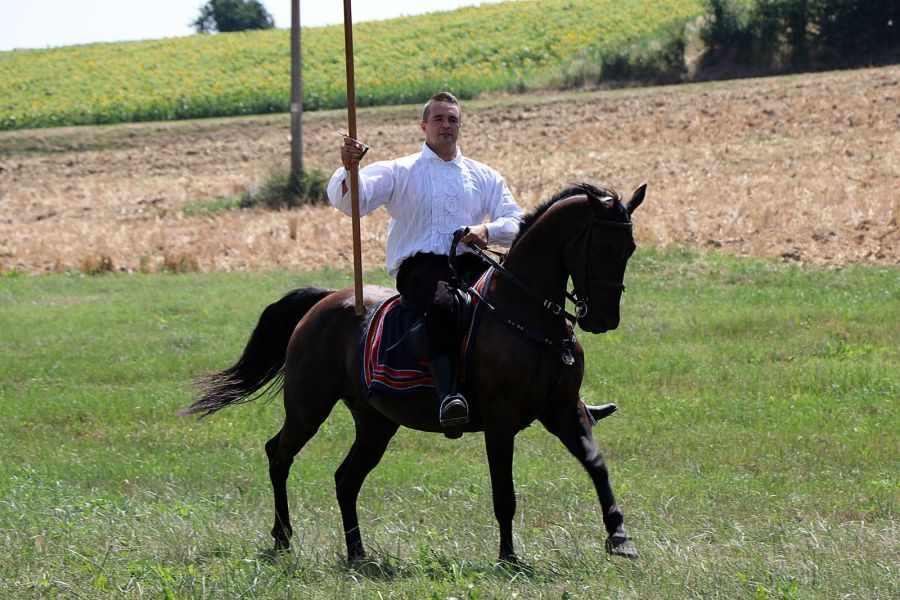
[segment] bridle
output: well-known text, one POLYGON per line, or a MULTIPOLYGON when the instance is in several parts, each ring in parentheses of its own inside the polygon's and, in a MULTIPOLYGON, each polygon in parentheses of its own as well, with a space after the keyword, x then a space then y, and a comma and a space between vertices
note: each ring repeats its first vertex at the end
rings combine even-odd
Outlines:
POLYGON ((612 221, 601 218, 595 215, 589 224, 582 228, 573 241, 566 245, 564 259, 572 280, 573 286, 572 292, 566 291, 567 297, 575 303, 577 309, 583 305, 583 311, 579 309, 577 313, 577 319, 587 315, 588 292, 587 288, 595 289, 600 288, 610 289, 624 294, 625 284, 620 281, 589 279, 592 272, 591 262, 593 233, 597 228, 602 227, 631 230, 633 224, 629 221, 625 222, 612 221), (583 265, 579 264, 583 260, 583 265))
MULTIPOLYGON (((632 228, 632 223, 607 220, 594 215, 590 222, 585 225, 565 247, 564 260, 573 282, 573 290, 565 292, 567 298, 574 303, 575 314, 569 312, 561 305, 537 293, 515 275, 475 245, 470 246, 471 250, 498 273, 509 281, 553 315, 569 321, 572 325, 588 314, 588 304, 589 298, 585 288, 605 288, 625 292, 625 285, 621 281, 599 280, 590 280, 591 268, 591 256, 590 249, 594 230, 599 227, 632 228)), ((573 352, 576 341, 573 328, 570 336, 560 341, 555 341, 536 333, 529 327, 509 319, 505 319, 506 323, 532 339, 549 346, 562 346, 563 362, 570 366, 574 361, 573 352)), ((461 281, 458 275, 456 265, 456 251, 461 239, 469 232, 469 228, 463 226, 454 233, 449 256, 449 262, 451 274, 457 286, 479 296, 489 309, 496 311, 494 307, 466 282, 461 281)))

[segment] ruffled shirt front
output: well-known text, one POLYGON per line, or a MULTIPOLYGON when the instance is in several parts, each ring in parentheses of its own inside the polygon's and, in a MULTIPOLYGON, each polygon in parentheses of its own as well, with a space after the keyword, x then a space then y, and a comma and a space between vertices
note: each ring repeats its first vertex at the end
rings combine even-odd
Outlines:
MULTIPOLYGON (((495 170, 482 163, 465 157, 458 151, 453 161, 444 161, 424 143, 421 152, 393 160, 372 163, 359 171, 360 215, 368 214, 380 206, 384 206, 392 218, 389 225, 386 251, 388 271, 392 277, 396 275, 403 260, 419 252, 427 252, 445 255, 449 253, 453 233, 460 227, 482 224, 486 217, 489 243, 493 245, 509 246, 517 235, 523 212, 515 202, 503 177, 495 170)), ((328 185, 328 196, 332 205, 348 215, 352 214, 350 193, 342 195, 342 183, 349 173, 342 167, 335 171, 328 185)), ((471 251, 461 244, 458 250, 471 251)))

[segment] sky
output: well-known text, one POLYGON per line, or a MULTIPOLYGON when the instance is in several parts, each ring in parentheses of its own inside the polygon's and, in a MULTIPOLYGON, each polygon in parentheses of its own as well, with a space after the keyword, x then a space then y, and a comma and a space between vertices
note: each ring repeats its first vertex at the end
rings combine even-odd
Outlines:
MULTIPOLYGON (((0 0, 0 51, 22 48, 43 48, 78 44, 188 36, 195 32, 189 23, 195 19, 205 0, 54 0, 0 0)), ((503 0, 356 0, 352 5, 353 21, 357 22, 454 9, 459 7, 499 2, 503 0)), ((312 27, 343 23, 343 0, 300 0, 301 27, 312 27)), ((277 28, 289 28, 291 20, 291 0, 260 0, 273 17, 277 28)))

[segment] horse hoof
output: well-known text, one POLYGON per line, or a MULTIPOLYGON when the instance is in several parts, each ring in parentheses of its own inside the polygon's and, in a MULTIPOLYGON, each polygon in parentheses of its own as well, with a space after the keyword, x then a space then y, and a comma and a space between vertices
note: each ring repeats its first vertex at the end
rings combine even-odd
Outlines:
POLYGON ((290 550, 290 542, 287 540, 275 540, 274 549, 275 552, 285 552, 290 550))
POLYGON ((608 537, 606 541, 606 551, 610 554, 630 558, 637 558, 638 554, 631 538, 623 534, 613 534, 608 537))
POLYGON ((500 564, 505 568, 510 570, 511 572, 523 574, 527 576, 533 576, 534 572, 534 568, 523 562, 514 554, 500 555, 500 564))

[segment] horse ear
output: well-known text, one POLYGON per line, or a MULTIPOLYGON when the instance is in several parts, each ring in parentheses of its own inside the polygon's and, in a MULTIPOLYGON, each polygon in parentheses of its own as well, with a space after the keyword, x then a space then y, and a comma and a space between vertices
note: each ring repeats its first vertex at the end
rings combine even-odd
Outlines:
POLYGON ((626 206, 626 210, 630 216, 640 205, 644 199, 647 186, 647 183, 644 183, 636 189, 626 206))
POLYGON ((611 196, 607 192, 587 183, 581 183, 581 187, 585 190, 585 194, 593 207, 598 210, 611 210, 615 204, 615 199, 611 196))

